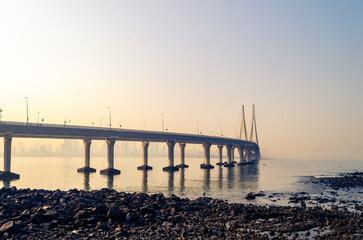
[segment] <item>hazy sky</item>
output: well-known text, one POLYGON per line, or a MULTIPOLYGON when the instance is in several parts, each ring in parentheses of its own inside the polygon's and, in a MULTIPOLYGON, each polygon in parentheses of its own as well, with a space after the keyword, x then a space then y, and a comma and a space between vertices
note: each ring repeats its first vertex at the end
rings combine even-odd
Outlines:
POLYGON ((100 125, 100 117, 104 126, 109 122, 107 106, 112 108, 112 125, 140 129, 144 126, 150 130, 161 130, 161 114, 165 115, 165 127, 171 131, 196 133, 197 121, 203 134, 220 135, 220 125, 225 136, 236 137, 236 130, 240 119, 241 105, 245 103, 249 129, 252 105, 256 105, 257 126, 262 154, 266 157, 315 158, 363 158, 363 1, 279 1, 154 1, 0 1, 0 106, 3 110, 3 121, 26 121, 26 101, 24 97, 29 97, 29 114, 31 122, 36 122, 38 113, 48 123, 63 123, 64 119, 78 125, 100 125))

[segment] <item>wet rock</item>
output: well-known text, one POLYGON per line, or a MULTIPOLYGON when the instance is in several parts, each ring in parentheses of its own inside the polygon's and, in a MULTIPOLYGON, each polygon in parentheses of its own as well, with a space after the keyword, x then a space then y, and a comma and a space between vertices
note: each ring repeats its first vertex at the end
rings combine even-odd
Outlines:
POLYGON ((89 217, 89 213, 86 212, 88 211, 83 210, 79 210, 75 216, 72 218, 77 219, 83 219, 87 217, 88 215, 89 217))
POLYGON ((254 193, 252 192, 248 193, 245 197, 245 199, 250 200, 254 200, 256 197, 254 193))
POLYGON ((106 206, 102 205, 97 205, 97 206, 92 208, 91 211, 92 214, 107 214, 108 210, 106 206))
POLYGON ((0 227, 0 232, 14 231, 17 230, 17 227, 14 221, 9 221, 5 223, 0 227))
POLYGON ((30 222, 33 223, 40 223, 44 221, 44 215, 41 213, 34 213, 36 214, 32 214, 30 217, 30 222))
POLYGON ((116 207, 111 207, 108 212, 107 214, 107 218, 114 220, 120 220, 125 219, 126 215, 125 213, 118 208, 116 207))
MULTIPOLYGON (((154 214, 155 212, 155 210, 152 205, 147 205, 149 206, 142 207, 140 210, 140 214, 143 215, 150 214, 154 214)), ((174 210, 175 212, 175 209, 174 210)))
POLYGON ((265 196, 265 193, 262 191, 259 192, 254 195, 257 197, 261 197, 265 196))
POLYGON ((313 178, 310 180, 312 183, 319 184, 323 184, 329 186, 333 189, 336 190, 344 188, 361 187, 363 187, 363 173, 361 172, 354 172, 356 173, 347 174, 337 177, 329 177, 317 178, 313 178))

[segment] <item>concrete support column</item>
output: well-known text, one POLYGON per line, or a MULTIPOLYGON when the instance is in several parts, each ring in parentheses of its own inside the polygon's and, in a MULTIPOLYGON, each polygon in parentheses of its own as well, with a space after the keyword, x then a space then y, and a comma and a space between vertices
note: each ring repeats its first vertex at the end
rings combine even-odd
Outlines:
POLYGON ((116 140, 115 138, 108 138, 106 139, 107 147, 107 164, 108 168, 105 169, 100 171, 101 174, 108 175, 116 175, 121 173, 120 170, 114 169, 114 147, 116 140))
POLYGON ((96 172, 96 169, 90 167, 90 146, 92 142, 92 140, 90 139, 85 139, 83 140, 85 151, 84 157, 85 159, 85 166, 82 168, 76 170, 79 172, 96 172))
POLYGON ((227 164, 223 165, 226 167, 233 167, 235 166, 232 161, 233 161, 232 158, 232 144, 226 144, 227 154, 227 164))
POLYGON ((0 180, 8 180, 19 179, 20 177, 20 175, 11 172, 11 151, 12 135, 11 133, 7 133, 4 137, 4 172, 0 172, 0 180))
POLYGON ((251 149, 251 161, 255 161, 256 159, 256 153, 254 149, 251 149))
POLYGON ((254 146, 252 149, 251 147, 251 151, 253 151, 252 153, 251 160, 256 161, 260 159, 260 150, 258 145, 254 146))
POLYGON ((189 166, 185 164, 185 148, 186 144, 184 143, 179 143, 180 151, 180 164, 175 166, 178 168, 188 168, 189 166))
POLYGON ((169 166, 163 168, 163 171, 174 172, 172 171, 177 171, 180 169, 174 166, 174 151, 175 141, 167 141, 166 143, 168 147, 168 154, 169 166))
POLYGON ((210 164, 210 151, 211 143, 203 143, 204 153, 204 163, 199 166, 203 169, 210 169, 215 167, 210 164))
POLYGON ((240 158, 240 160, 238 164, 239 165, 243 165, 245 161, 244 158, 244 151, 245 147, 244 145, 240 145, 239 147, 238 145, 238 150, 240 158))
POLYGON ((11 166, 11 153, 12 135, 10 134, 6 134, 4 137, 4 172, 10 172, 11 166))
POLYGON ((223 151, 223 145, 219 145, 216 147, 218 147, 219 159, 219 163, 218 161, 217 165, 223 165, 223 154, 222 149, 223 151))
POLYGON ((142 142, 143 154, 143 165, 136 168, 139 170, 150 170, 153 168, 150 166, 148 166, 148 149, 149 143, 148 141, 144 141, 142 142))

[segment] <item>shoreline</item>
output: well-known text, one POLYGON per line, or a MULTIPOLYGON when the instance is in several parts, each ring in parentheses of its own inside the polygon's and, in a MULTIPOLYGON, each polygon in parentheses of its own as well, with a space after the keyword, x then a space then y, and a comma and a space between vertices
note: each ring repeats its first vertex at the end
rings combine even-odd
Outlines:
MULTIPOLYGON (((200 197, 196 199, 180 198, 174 195, 166 197, 162 194, 126 193, 108 189, 88 191, 73 189, 66 191, 19 189, 13 187, 8 189, 0 188, 0 237, 10 239, 157 239, 193 239, 197 238, 210 239, 254 239, 258 238, 267 239, 321 239, 363 239, 363 219, 361 202, 355 202, 356 210, 350 211, 346 206, 340 207, 335 202, 325 201, 330 198, 323 195, 320 199, 316 199, 305 192, 293 193, 285 195, 294 206, 278 206, 270 204, 262 205, 256 204, 234 203, 206 197, 200 197), (316 201, 317 205, 312 205, 308 201, 316 201), (331 206, 325 205, 332 202, 331 206)), ((328 185, 336 179, 330 179, 327 183, 325 178, 320 178, 314 184, 327 186, 326 191, 330 191, 328 185)), ((257 198, 263 198, 272 199, 282 197, 282 193, 278 193, 271 197, 252 193, 257 198)), ((357 178, 360 182, 363 177, 361 173, 357 178)), ((362 192, 360 184, 355 190, 362 192)), ((335 198, 337 193, 331 193, 335 198)), ((347 186, 345 181, 341 185, 347 186)))

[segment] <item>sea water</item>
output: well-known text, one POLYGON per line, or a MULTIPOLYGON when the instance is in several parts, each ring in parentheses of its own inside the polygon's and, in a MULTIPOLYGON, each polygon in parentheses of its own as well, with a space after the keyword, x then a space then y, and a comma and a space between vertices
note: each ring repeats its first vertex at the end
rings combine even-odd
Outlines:
POLYGON ((89 191, 104 188, 108 188, 126 192, 162 193, 168 196, 172 194, 184 197, 195 198, 205 195, 211 197, 237 202, 243 198, 248 192, 296 192, 305 190, 304 179, 310 176, 336 176, 340 174, 363 170, 363 160, 353 160, 345 159, 333 160, 329 159, 323 160, 271 159, 262 159, 250 165, 236 166, 232 168, 216 165, 218 158, 212 158, 210 163, 216 167, 209 170, 200 168, 200 164, 204 162, 202 158, 191 158, 185 159, 190 168, 181 169, 173 173, 163 172, 162 168, 168 165, 168 159, 159 157, 149 158, 149 165, 154 168, 148 172, 137 170, 137 166, 142 165, 142 159, 138 157, 115 157, 115 168, 121 170, 121 175, 109 176, 100 175, 99 171, 108 167, 106 158, 96 157, 91 158, 91 167, 96 168, 97 173, 78 173, 76 169, 84 166, 84 159, 80 157, 73 158, 69 157, 64 158, 56 157, 12 157, 12 171, 20 175, 20 179, 13 181, 3 181, 4 187, 9 187, 56 190, 81 189, 89 191))

